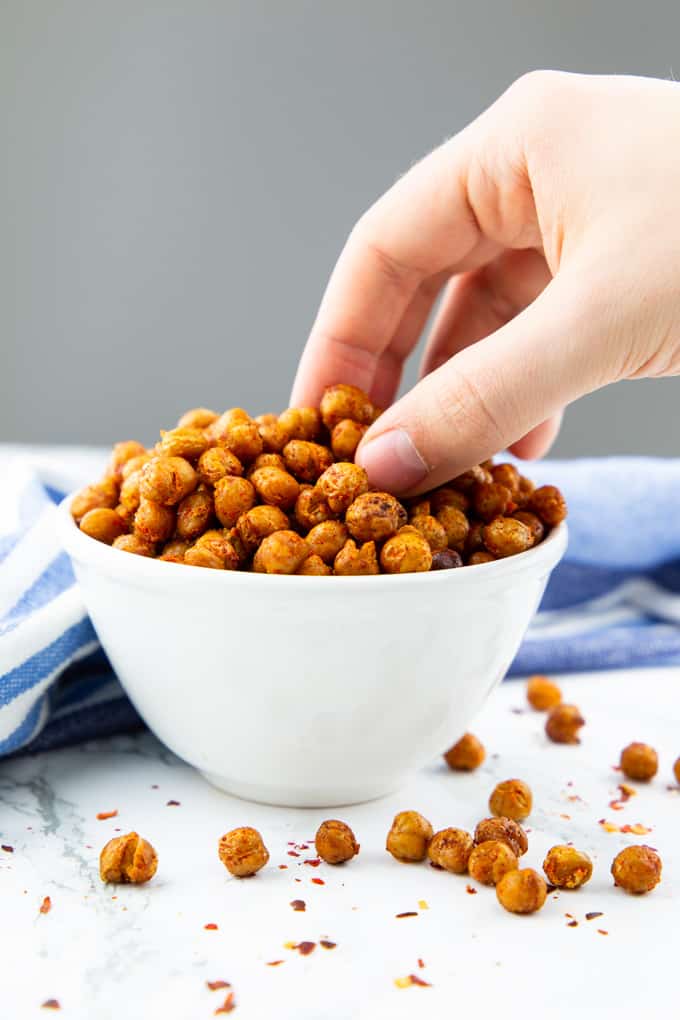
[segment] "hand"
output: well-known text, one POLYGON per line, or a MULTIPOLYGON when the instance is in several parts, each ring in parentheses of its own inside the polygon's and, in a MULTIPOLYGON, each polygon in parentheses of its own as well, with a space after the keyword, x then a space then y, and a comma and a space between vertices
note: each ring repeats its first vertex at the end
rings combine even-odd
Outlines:
POLYGON ((355 226, 336 265, 300 363, 292 397, 294 404, 317 403, 324 386, 337 382, 355 383, 387 409, 365 435, 356 455, 375 485, 398 493, 431 488, 506 447, 522 458, 542 455, 555 437, 564 405, 615 380, 680 374, 680 85, 651 79, 583 76, 540 71, 521 78, 472 124, 417 164, 368 210, 355 226), (446 290, 428 342, 419 383, 393 406, 405 360, 416 344, 438 294, 446 290))

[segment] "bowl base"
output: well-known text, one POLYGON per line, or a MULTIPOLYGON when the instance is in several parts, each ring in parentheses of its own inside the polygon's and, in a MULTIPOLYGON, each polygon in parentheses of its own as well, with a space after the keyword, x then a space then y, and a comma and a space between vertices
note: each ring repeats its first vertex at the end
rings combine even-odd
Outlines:
POLYGON ((390 795, 398 790, 403 783, 393 781, 362 785, 358 787, 343 786, 324 788, 306 788, 252 784, 244 783, 206 771, 200 770, 200 774, 212 785, 226 793, 244 800, 274 806, 281 806, 295 808, 327 808, 352 805, 374 800, 390 795))

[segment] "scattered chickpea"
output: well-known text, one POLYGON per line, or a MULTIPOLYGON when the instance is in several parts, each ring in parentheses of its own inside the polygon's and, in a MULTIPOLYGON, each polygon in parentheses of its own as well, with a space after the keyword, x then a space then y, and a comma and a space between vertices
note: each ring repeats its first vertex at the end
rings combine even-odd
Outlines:
POLYGON ((433 827, 422 815, 415 811, 402 811, 395 816, 386 840, 386 849, 396 859, 402 861, 421 861, 426 858, 430 841, 433 836, 433 827))
POLYGON ((468 863, 468 872, 473 879, 485 885, 496 885, 506 873, 518 867, 518 858, 507 842, 496 840, 488 840, 474 846, 470 853, 468 863))
POLYGON ((562 702, 562 694, 559 686, 545 676, 541 675, 535 675, 530 677, 527 683, 527 699, 530 705, 535 709, 539 711, 545 711, 553 708, 562 702))
POLYGON ((524 855, 528 848, 528 838, 523 828, 515 820, 505 817, 490 817, 482 820, 477 824, 474 835, 474 844, 479 844, 490 840, 504 842, 511 848, 517 857, 524 855))
POLYGON ((477 769, 484 762, 486 754, 484 746, 479 739, 470 733, 465 733, 444 755, 445 761, 452 770, 469 771, 477 769))
POLYGON ((527 818, 531 811, 533 800, 531 790, 526 783, 518 779, 509 779, 498 784, 493 790, 489 800, 489 808, 492 814, 498 817, 506 817, 519 822, 527 818))
POLYGON ((680 756, 675 762, 673 768, 674 775, 677 783, 680 784, 680 756))
POLYGON ((221 861, 230 873, 239 878, 252 876, 266 865, 269 859, 269 854, 259 833, 256 829, 247 826, 237 828, 223 835, 219 841, 218 852, 221 861))
POLYGON ((254 572, 272 574, 294 574, 309 554, 309 548, 307 542, 296 533, 289 530, 281 530, 273 533, 264 538, 256 551, 253 563, 254 572))
POLYGON ((428 855, 431 862, 442 869, 461 875, 467 871, 469 859, 474 846, 472 836, 464 830, 456 828, 447 828, 434 834, 429 844, 428 855))
POLYGON ((642 894, 650 891, 661 881, 662 863, 657 851, 645 845, 633 845, 627 847, 616 856, 611 867, 611 871, 615 884, 629 893, 636 894, 642 894))
POLYGON ((550 711, 545 724, 545 731, 550 740, 557 743, 572 744, 578 744, 580 740, 578 733, 585 721, 578 708, 574 705, 559 703, 550 711))
POLYGON ((620 756, 620 767, 627 778, 639 781, 649 781, 655 776, 658 770, 658 754, 650 745, 639 742, 633 742, 623 749, 620 756))
POLYGON ((133 831, 124 835, 115 837, 108 842, 101 851, 99 864, 101 880, 106 883, 119 884, 142 884, 148 882, 156 873, 158 862, 157 853, 151 844, 133 831))
POLYGON ((496 893, 499 903, 510 912, 520 914, 529 914, 540 910, 544 905, 547 895, 547 886, 542 877, 534 870, 530 868, 508 871, 496 886, 496 893))
POLYGON ((343 863, 351 859, 359 853, 360 847, 351 828, 345 823, 338 820, 332 819, 322 822, 315 836, 315 846, 318 856, 328 864, 335 865, 343 863))
POLYGON ((589 881, 592 876, 593 868, 591 859, 585 852, 581 851, 570 845, 556 845, 549 850, 547 855, 543 862, 543 869, 549 882, 558 888, 573 889, 580 887, 589 881))

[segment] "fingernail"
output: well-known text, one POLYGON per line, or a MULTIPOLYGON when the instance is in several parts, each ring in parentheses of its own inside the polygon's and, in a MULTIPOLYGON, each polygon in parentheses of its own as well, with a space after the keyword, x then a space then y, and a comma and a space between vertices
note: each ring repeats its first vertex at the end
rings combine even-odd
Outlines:
POLYGON ((396 492, 407 491, 423 480, 428 473, 427 465, 416 448, 407 432, 402 429, 393 429, 382 434, 361 448, 359 459, 360 463, 368 473, 371 484, 381 489, 396 492))

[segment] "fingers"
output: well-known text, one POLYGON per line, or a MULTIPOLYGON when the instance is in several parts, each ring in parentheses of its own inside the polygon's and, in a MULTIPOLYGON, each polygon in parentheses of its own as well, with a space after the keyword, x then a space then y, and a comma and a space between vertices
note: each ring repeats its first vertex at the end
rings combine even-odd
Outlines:
POLYGON ((544 456, 550 449, 559 432, 562 422, 563 412, 559 411, 543 422, 538 425, 518 441, 511 444, 509 448, 514 455, 525 460, 533 460, 544 456))

